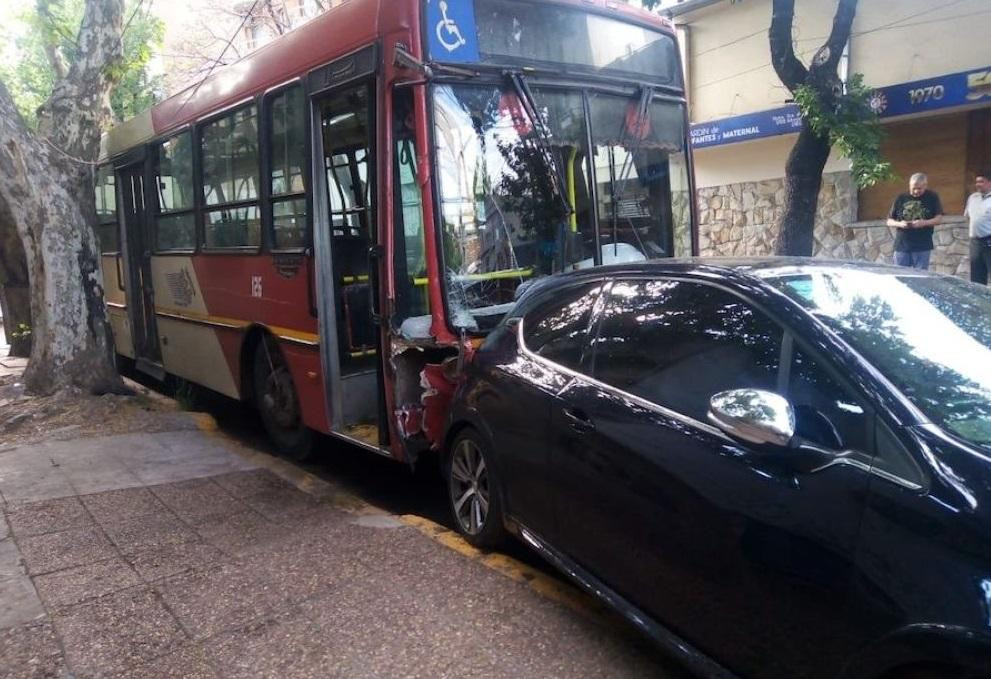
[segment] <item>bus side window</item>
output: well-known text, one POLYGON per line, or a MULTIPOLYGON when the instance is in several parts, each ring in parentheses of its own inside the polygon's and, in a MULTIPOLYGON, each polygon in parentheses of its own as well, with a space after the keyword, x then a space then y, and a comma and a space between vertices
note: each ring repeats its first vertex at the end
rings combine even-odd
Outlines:
POLYGON ((304 177, 304 169, 306 160, 305 145, 306 134, 305 99, 301 85, 293 85, 272 98, 268 113, 271 132, 270 145, 271 168, 270 175, 271 212, 273 232, 271 241, 274 249, 301 249, 309 245, 304 177))
POLYGON ((95 190, 96 206, 99 224, 97 228, 101 254, 114 254, 119 252, 119 227, 117 219, 117 214, 115 188, 115 175, 113 166, 109 164, 98 167, 95 190))
POLYGON ((398 200, 394 202, 395 283, 396 297, 393 324, 398 327, 408 318, 429 315, 426 280, 427 271, 422 212, 422 197, 418 181, 417 158, 413 122, 413 93, 411 88, 397 88, 394 92, 393 103, 394 155, 393 174, 398 200))
POLYGON ((200 151, 202 155, 203 199, 207 209, 204 214, 204 243, 207 248, 261 247, 261 224, 258 200, 259 151, 256 107, 252 103, 204 125, 201 129, 200 151))
POLYGON ((157 145, 154 158, 157 212, 155 218, 155 247, 156 251, 171 250, 192 250, 196 246, 193 189, 192 150, 191 136, 188 131, 168 139, 157 145))

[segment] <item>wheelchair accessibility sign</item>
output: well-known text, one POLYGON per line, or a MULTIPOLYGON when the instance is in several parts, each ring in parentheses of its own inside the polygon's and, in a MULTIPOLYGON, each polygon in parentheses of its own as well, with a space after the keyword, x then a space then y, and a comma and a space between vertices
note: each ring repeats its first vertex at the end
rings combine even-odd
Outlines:
POLYGON ((473 0, 427 0, 426 27, 431 59, 440 62, 453 62, 466 63, 479 61, 477 31, 475 22, 473 0))

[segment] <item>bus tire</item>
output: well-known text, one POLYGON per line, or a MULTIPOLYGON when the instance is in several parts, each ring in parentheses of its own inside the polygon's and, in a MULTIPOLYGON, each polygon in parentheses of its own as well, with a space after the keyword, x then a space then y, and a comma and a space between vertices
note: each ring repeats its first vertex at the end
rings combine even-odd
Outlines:
POLYGON ((253 384, 255 405, 267 434, 281 455, 298 462, 308 459, 313 453, 314 432, 303 423, 299 399, 287 363, 277 345, 268 338, 263 338, 256 345, 253 360, 253 384))
POLYGON ((457 531, 473 546, 481 548, 495 548, 503 544, 509 536, 505 528, 500 481, 490 449, 477 431, 467 426, 456 435, 445 458, 444 473, 450 509, 457 531))

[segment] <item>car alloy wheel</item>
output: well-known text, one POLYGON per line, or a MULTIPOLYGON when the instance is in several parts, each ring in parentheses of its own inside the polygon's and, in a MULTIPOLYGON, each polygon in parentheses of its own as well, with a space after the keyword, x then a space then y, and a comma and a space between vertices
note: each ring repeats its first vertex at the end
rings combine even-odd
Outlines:
POLYGON ((455 517, 462 532, 469 535, 478 535, 484 530, 489 513, 490 501, 489 478, 487 466, 482 452, 471 438, 461 438, 453 450, 449 477, 451 502, 455 517))

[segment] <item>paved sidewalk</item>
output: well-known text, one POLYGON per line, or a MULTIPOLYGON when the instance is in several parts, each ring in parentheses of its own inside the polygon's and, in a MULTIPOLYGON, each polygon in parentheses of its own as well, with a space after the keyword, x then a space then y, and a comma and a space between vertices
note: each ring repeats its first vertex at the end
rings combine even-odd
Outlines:
POLYGON ((345 511, 346 503, 305 493, 261 467, 216 433, 188 431, 110 436, 34 445, 0 451, 0 667, 2 677, 433 677, 662 676, 658 656, 621 633, 582 616, 441 545, 389 515, 367 511, 345 511))

